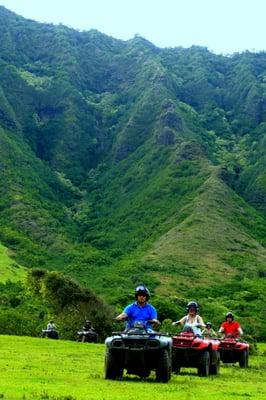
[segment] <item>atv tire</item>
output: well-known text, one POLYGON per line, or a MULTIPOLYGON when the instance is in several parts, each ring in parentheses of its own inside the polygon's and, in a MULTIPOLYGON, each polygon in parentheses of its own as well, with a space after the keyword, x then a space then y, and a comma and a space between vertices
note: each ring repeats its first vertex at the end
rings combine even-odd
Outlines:
POLYGON ((198 375, 204 377, 208 376, 210 371, 210 355, 208 351, 205 351, 201 354, 198 367, 198 375))
POLYGON ((215 364, 211 364, 210 367, 210 371, 209 371, 211 375, 218 375, 220 371, 220 356, 218 351, 216 362, 215 364))
POLYGON ((160 353, 159 357, 158 358, 158 365, 156 369, 156 381, 159 382, 167 383, 170 379, 171 375, 171 368, 168 351, 165 349, 163 349, 160 353))
POLYGON ((122 378, 123 374, 123 368, 119 366, 118 362, 111 351, 109 350, 106 351, 105 360, 105 379, 110 379, 114 380, 117 379, 122 378))
POLYGON ((240 368, 247 368, 248 366, 248 364, 249 354, 247 350, 243 350, 245 351, 241 352, 239 360, 239 364, 240 368))

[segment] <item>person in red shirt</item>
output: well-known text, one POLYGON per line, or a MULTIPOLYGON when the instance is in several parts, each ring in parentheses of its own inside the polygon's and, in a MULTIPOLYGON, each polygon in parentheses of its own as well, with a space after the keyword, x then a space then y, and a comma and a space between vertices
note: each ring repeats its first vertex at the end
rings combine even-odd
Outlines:
POLYGON ((219 330, 219 333, 224 333, 225 336, 240 337, 243 333, 242 329, 240 325, 237 321, 234 321, 234 316, 232 312, 228 312, 226 315, 225 320, 225 322, 223 322, 219 330))

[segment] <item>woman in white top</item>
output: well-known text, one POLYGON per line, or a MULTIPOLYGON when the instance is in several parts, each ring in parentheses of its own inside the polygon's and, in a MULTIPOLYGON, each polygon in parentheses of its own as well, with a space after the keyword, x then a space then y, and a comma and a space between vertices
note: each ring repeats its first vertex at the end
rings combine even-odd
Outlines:
POLYGON ((176 325, 179 324, 184 325, 184 328, 191 328, 193 331, 195 335, 197 335, 201 336, 202 333, 200 329, 201 327, 205 327, 205 325, 201 316, 197 314, 199 308, 197 302, 193 301, 192 301, 187 304, 187 310, 188 314, 180 319, 180 320, 173 322, 172 325, 176 325))

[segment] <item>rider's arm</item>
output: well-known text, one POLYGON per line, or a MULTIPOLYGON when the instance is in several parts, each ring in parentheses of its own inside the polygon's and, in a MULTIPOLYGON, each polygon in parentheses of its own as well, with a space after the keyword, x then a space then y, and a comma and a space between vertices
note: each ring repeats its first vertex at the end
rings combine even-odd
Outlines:
POLYGON ((173 325, 177 325, 180 324, 184 325, 186 321, 186 316, 184 316, 184 317, 177 321, 175 321, 171 324, 173 325))
POLYGON ((155 326, 159 326, 160 325, 160 321, 157 318, 157 312, 155 308, 151 305, 148 306, 150 306, 149 311, 150 309, 150 313, 149 320, 150 318, 150 323, 155 326))
POLYGON ((201 316, 198 315, 197 318, 197 325, 199 325, 199 327, 205 327, 205 325, 201 316))
POLYGON ((122 313, 118 315, 115 319, 118 321, 123 321, 127 319, 128 315, 124 312, 122 312, 122 313))
POLYGON ((238 330, 239 335, 243 335, 243 331, 241 327, 239 325, 238 330))
POLYGON ((222 324, 219 329, 217 333, 219 334, 217 336, 220 338, 224 338, 225 336, 225 330, 223 326, 223 324, 222 324))
POLYGON ((132 310, 133 304, 129 304, 129 305, 125 307, 121 314, 118 315, 115 319, 118 321, 124 321, 128 319, 131 319, 132 317, 132 310))

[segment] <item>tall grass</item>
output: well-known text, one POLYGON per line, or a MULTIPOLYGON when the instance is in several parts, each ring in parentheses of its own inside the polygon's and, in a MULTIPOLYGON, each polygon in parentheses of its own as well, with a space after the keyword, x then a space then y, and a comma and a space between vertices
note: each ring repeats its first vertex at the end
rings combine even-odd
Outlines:
POLYGON ((88 400, 92 399, 99 400, 135 400, 139 399, 148 400, 156 400, 163 399, 170 400, 183 399, 187 400, 202 399, 222 400, 226 399, 239 400, 245 398, 263 400, 266 396, 266 347, 264 343, 259 346, 259 354, 251 357, 249 369, 240 369, 238 365, 222 365, 220 376, 204 378, 198 377, 195 369, 184 369, 180 375, 172 375, 172 379, 167 384, 155 383, 153 374, 149 379, 142 380, 133 376, 125 377, 120 381, 104 380, 104 344, 84 344, 75 342, 24 337, 6 336, 0 336, 1 355, 0 360, 0 398, 11 400, 88 400))

